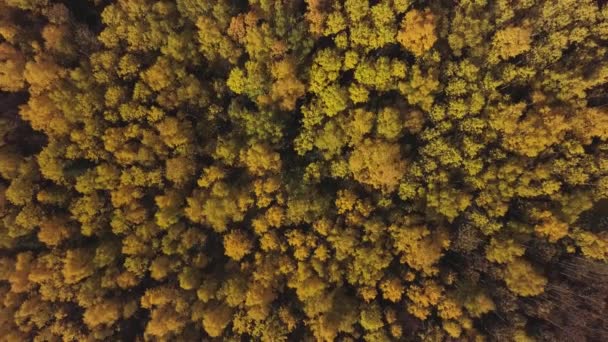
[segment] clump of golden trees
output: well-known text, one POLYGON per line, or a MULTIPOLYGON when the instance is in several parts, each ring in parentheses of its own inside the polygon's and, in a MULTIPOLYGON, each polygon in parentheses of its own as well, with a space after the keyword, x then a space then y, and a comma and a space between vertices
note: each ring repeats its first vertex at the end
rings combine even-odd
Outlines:
POLYGON ((608 9, 602 0, 493 1, 327 0, 127 0, 105 1, 0 0, 0 341, 146 340, 175 341, 217 340, 306 341, 474 340, 478 341, 607 340, 608 234, 608 9))

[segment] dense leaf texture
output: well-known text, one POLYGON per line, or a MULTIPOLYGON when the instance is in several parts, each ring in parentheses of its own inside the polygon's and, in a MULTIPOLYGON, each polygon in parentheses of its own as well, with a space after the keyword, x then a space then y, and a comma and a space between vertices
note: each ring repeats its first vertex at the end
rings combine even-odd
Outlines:
POLYGON ((184 341, 217 340, 306 341, 472 340, 521 341, 607 341, 608 231, 608 5, 596 0, 472 0, 450 1, 369 0, 127 0, 105 1, 0 0, 0 341, 184 341))

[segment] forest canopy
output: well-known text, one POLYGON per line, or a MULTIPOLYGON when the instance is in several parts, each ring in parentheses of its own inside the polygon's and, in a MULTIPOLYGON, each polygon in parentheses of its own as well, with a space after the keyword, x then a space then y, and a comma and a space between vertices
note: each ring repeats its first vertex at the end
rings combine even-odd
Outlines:
POLYGON ((606 1, 584 0, 343 0, 0 0, 0 341, 440 341, 608 341, 608 7, 606 1))

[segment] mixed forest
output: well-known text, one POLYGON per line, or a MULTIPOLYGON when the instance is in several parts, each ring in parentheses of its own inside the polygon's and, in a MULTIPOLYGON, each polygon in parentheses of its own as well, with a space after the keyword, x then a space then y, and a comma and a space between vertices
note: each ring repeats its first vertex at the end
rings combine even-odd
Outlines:
POLYGON ((608 4, 594 0, 51 0, 0 0, 0 341, 430 341, 608 341, 608 4))

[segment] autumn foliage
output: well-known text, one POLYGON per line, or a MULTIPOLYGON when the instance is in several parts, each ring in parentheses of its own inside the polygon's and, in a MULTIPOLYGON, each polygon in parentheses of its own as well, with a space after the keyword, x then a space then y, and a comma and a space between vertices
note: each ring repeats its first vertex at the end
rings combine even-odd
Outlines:
POLYGON ((492 1, 330 0, 0 0, 0 341, 450 341, 608 341, 608 7, 603 0, 492 1))

